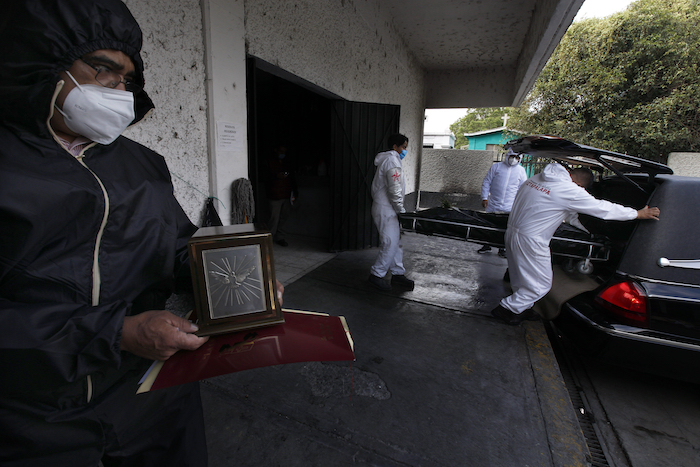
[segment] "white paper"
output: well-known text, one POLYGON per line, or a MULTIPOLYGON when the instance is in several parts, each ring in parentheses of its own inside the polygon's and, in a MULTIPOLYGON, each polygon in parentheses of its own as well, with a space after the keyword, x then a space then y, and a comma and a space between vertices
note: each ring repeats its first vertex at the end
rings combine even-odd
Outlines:
POLYGON ((236 126, 231 122, 217 121, 217 147, 222 150, 233 150, 234 146, 238 139, 237 130, 236 126))

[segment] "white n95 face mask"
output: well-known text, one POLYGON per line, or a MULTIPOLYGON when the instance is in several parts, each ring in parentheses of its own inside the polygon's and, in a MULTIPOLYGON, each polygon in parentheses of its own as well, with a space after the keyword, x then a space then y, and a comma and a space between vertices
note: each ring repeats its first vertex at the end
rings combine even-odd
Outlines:
POLYGON ((131 92, 108 88, 100 85, 87 84, 79 85, 70 73, 65 71, 77 86, 70 91, 63 104, 63 110, 55 107, 63 116, 67 127, 74 132, 100 144, 109 144, 118 138, 135 118, 134 103, 134 98, 131 92))
POLYGON ((518 164, 519 163, 519 159, 515 157, 512 156, 508 158, 508 161, 509 165, 514 166, 518 164))

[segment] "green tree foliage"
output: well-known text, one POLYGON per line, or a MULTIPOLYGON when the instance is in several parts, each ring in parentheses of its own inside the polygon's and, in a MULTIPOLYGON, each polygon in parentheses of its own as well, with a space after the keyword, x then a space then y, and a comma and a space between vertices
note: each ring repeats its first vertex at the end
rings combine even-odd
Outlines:
POLYGON ((467 133, 472 133, 504 126, 503 116, 507 114, 510 115, 514 109, 510 108, 492 107, 494 108, 477 108, 469 109, 465 116, 450 125, 450 130, 456 135, 455 148, 460 148, 467 145, 468 141, 464 134, 467 133))
POLYGON ((700 3, 696 0, 638 0, 624 11, 604 19, 590 19, 574 23, 567 32, 521 107, 515 110, 509 126, 531 133, 556 135, 584 144, 664 162, 670 152, 700 151, 700 3))

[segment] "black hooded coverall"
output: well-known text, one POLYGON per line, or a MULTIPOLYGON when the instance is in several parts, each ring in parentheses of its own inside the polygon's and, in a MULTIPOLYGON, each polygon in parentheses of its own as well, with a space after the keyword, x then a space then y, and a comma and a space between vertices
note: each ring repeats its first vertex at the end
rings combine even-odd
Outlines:
MULTIPOLYGON (((203 466, 207 460, 201 404, 197 383, 136 395, 137 383, 151 362, 119 349, 124 317, 153 309, 165 309, 165 300, 173 290, 176 278, 188 272, 186 244, 195 229, 174 197, 169 172, 162 156, 122 136, 109 145, 91 144, 76 158, 63 148, 48 125, 62 72, 84 54, 100 49, 120 50, 131 58, 136 68, 135 81, 143 86, 142 34, 135 20, 121 0, 5 0, 0 25, 0 42, 6 44, 0 58, 0 465, 64 466, 87 465, 203 466)), ((154 106, 144 91, 135 95, 136 124, 154 106)))

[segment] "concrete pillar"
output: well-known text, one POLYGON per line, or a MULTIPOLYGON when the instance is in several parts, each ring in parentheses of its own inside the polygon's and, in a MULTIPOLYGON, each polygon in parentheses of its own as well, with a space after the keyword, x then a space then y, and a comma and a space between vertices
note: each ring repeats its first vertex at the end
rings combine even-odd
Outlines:
POLYGON ((244 0, 202 0, 206 65, 209 171, 210 194, 221 201, 214 203, 225 226, 230 224, 231 194, 231 183, 238 178, 248 178, 246 84, 246 66, 244 4, 244 0))

